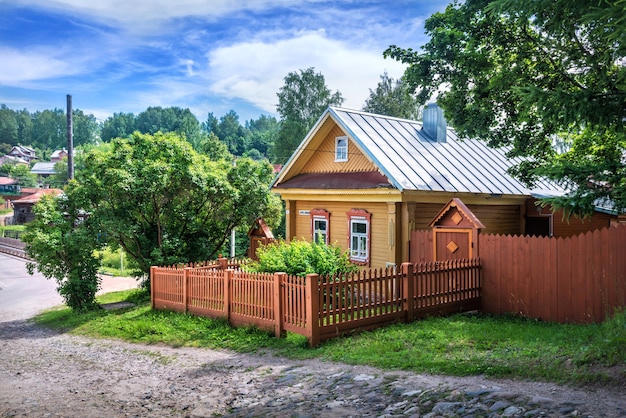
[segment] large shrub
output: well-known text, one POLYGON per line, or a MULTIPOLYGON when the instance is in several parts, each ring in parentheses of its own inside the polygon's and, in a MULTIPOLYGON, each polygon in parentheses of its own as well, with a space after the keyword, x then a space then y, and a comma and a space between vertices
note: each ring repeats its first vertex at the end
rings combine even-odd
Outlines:
POLYGON ((282 240, 260 247, 257 251, 258 261, 251 264, 248 268, 253 271, 264 272, 284 272, 291 275, 303 275, 315 273, 323 276, 355 272, 358 267, 350 263, 348 253, 341 250, 336 244, 328 245, 305 241, 294 240, 289 243, 282 240))

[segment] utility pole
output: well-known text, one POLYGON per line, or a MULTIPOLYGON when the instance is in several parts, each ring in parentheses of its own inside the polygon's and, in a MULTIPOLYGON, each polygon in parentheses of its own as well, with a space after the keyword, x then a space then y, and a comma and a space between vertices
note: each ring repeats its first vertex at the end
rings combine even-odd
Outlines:
POLYGON ((72 106, 72 97, 68 93, 67 98, 67 137, 68 159, 67 161, 68 165, 68 180, 72 180, 74 177, 74 172, 73 149, 73 129, 72 106))

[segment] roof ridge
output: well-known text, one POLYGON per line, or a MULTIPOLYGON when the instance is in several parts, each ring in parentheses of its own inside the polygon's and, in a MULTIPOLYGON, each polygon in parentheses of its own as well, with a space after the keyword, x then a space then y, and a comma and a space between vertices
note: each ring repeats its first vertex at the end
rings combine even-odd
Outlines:
MULTIPOLYGON (((419 121, 412 119, 403 118, 392 116, 373 113, 361 110, 346 108, 335 106, 329 106, 329 108, 335 111, 341 111, 350 113, 354 113, 371 116, 376 118, 396 120, 397 121, 403 121, 411 123, 415 123, 423 126, 423 121, 419 121)), ((449 129, 453 128, 448 127, 449 129)))

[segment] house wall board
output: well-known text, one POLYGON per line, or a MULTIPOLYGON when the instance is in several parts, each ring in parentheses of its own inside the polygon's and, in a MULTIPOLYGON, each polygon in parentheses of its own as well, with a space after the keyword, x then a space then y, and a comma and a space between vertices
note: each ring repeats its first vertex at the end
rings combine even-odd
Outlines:
POLYGON ((609 227, 613 221, 617 219, 617 216, 599 212, 594 212, 590 218, 582 219, 574 215, 568 219, 564 219, 562 209, 553 213, 551 206, 542 207, 535 204, 538 200, 534 199, 528 199, 526 206, 526 213, 529 218, 545 216, 551 216, 552 220, 552 232, 554 237, 569 237, 590 231, 609 227))
POLYGON ((309 160, 300 171, 300 173, 322 173, 345 172, 360 172, 375 171, 376 167, 361 151, 353 141, 348 140, 348 161, 344 162, 335 162, 335 138, 346 135, 336 124, 326 136, 323 140, 313 156, 309 160))
POLYGON ((344 250, 348 250, 348 218, 346 214, 350 209, 363 209, 371 213, 371 226, 370 261, 371 267, 376 268, 385 267, 386 261, 395 262, 395 260, 387 260, 389 240, 388 213, 388 205, 384 203, 331 202, 313 201, 297 201, 295 219, 296 233, 292 235, 297 239, 311 241, 311 219, 307 212, 313 209, 324 209, 330 213, 330 243, 336 243, 344 250))
POLYGON ((522 233, 520 218, 520 213, 521 207, 518 205, 467 205, 468 207, 485 226, 482 232, 497 234, 509 234, 513 235, 522 233))

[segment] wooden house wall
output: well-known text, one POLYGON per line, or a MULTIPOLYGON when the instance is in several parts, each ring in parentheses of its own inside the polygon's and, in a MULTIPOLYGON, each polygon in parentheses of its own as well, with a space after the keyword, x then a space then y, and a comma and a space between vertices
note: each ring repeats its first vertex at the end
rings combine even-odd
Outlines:
POLYGON ((414 218, 414 224, 413 229, 416 230, 430 229, 429 225, 435 216, 437 215, 444 205, 440 203, 417 203, 415 209, 414 218))
POLYGON ((486 227, 481 232, 496 234, 507 234, 514 235, 522 233, 521 216, 521 207, 518 205, 466 205, 486 227))
POLYGON ((348 161, 344 162, 335 162, 335 138, 346 135, 336 124, 325 137, 315 153, 303 167, 300 173, 322 173, 345 172, 358 172, 375 171, 376 169, 372 162, 361 152, 353 141, 348 140, 348 161))
POLYGON ((336 243, 344 250, 348 250, 348 218, 346 214, 350 209, 363 209, 371 213, 371 226, 370 265, 375 268, 384 267, 387 261, 388 247, 388 207, 386 203, 329 202, 317 201, 297 201, 296 206, 296 233, 292 235, 295 239, 312 241, 310 215, 300 215, 300 211, 309 211, 313 209, 324 209, 330 213, 330 243, 336 243))
MULTIPOLYGON (((521 229, 520 206, 516 205, 466 205, 485 226, 484 231, 488 233, 503 234, 521 234, 521 229)), ((442 208, 444 205, 437 203, 416 203, 414 219, 414 230, 429 229, 429 224, 442 208)))
POLYGON ((535 205, 536 199, 528 199, 526 206, 526 212, 528 217, 551 216, 552 220, 553 236, 558 237, 568 237, 595 230, 609 227, 613 221, 617 220, 617 216, 604 213, 596 212, 589 218, 583 220, 573 215, 569 220, 563 218, 563 211, 560 210, 552 214, 552 209, 548 206, 542 208, 539 206, 535 205))

